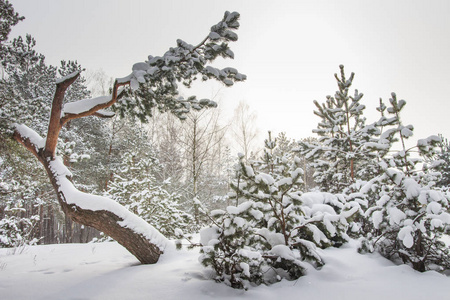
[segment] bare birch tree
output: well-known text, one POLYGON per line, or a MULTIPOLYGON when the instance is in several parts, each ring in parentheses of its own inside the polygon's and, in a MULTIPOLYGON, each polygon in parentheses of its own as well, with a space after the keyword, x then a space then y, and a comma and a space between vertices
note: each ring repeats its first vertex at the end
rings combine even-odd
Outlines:
POLYGON ((257 139, 259 133, 255 123, 257 116, 255 111, 251 111, 249 105, 243 99, 236 108, 234 112, 234 115, 232 120, 231 129, 234 139, 236 142, 238 147, 238 151, 244 155, 245 162, 249 160, 252 153, 256 156, 257 148, 254 144, 258 142, 257 139))

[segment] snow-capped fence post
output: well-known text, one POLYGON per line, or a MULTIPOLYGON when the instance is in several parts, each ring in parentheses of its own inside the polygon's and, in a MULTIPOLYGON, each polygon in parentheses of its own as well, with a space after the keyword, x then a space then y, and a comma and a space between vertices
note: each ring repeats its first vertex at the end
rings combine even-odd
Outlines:
POLYGON ((130 75, 115 80, 111 95, 81 100, 64 104, 64 96, 67 89, 79 76, 79 72, 75 72, 56 81, 56 89, 53 100, 47 136, 43 138, 33 130, 24 125, 14 124, 14 138, 34 154, 43 165, 54 188, 61 208, 73 221, 96 228, 113 238, 128 250, 143 264, 156 263, 169 241, 151 225, 111 199, 81 192, 72 183, 72 175, 60 158, 55 155, 59 134, 64 124, 71 120, 88 116, 111 117, 115 114, 104 109, 116 104, 120 114, 132 111, 133 115, 144 121, 151 116, 151 109, 156 107, 163 111, 169 111, 181 119, 185 119, 191 108, 197 110, 216 106, 215 102, 205 99, 197 100, 195 96, 185 99, 179 96, 177 82, 181 82, 188 88, 199 75, 204 80, 215 79, 230 87, 237 81, 243 81, 247 77, 233 68, 218 69, 206 64, 213 61, 219 56, 233 58, 235 54, 228 48, 228 42, 237 41, 237 35, 232 31, 239 28, 239 13, 226 12, 222 21, 212 27, 207 37, 197 47, 177 39, 177 47, 171 48, 161 57, 148 56, 148 61, 134 64, 130 75), (124 93, 134 100, 117 102, 124 93), (123 94, 118 90, 121 86, 126 86, 123 94))

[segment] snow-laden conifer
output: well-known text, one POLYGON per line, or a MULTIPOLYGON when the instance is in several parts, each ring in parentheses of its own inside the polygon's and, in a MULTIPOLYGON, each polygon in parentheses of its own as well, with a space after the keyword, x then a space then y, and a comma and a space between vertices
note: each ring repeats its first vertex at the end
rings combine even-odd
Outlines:
POLYGON ((180 229, 186 232, 190 232, 192 228, 194 220, 192 216, 181 210, 179 206, 180 195, 168 192, 163 183, 158 183, 155 176, 161 169, 161 167, 155 153, 150 149, 143 152, 134 151, 123 154, 121 163, 116 170, 108 189, 108 194, 115 200, 131 211, 150 223, 163 234, 168 237, 174 237, 176 229, 180 229))
POLYGON ((367 164, 372 156, 363 149, 364 142, 370 142, 372 135, 376 132, 377 128, 364 125, 366 120, 363 114, 365 107, 361 102, 363 95, 356 90, 351 95, 350 90, 353 83, 354 73, 347 78, 344 71, 344 67, 340 65, 340 75, 334 74, 339 88, 334 97, 328 95, 325 103, 314 102, 317 110, 313 113, 322 119, 313 132, 319 136, 318 142, 301 141, 299 151, 311 162, 315 170, 314 179, 322 191, 337 193, 341 193, 359 178, 370 175, 370 168, 367 164))
POLYGON ((432 162, 432 166, 441 173, 441 177, 436 184, 436 185, 444 190, 448 190, 450 186, 450 142, 440 134, 441 142, 438 147, 438 151, 433 158, 432 162))
POLYGON ((210 215, 214 225, 201 232, 203 245, 201 261, 204 265, 213 267, 217 274, 217 280, 229 282, 233 287, 243 287, 245 281, 256 283, 272 283, 282 278, 295 279, 303 275, 310 266, 320 267, 324 263, 315 247, 327 247, 331 245, 339 245, 347 240, 346 232, 349 218, 359 210, 359 205, 355 202, 347 202, 341 197, 322 192, 303 193, 302 169, 300 168, 301 160, 292 153, 280 151, 277 147, 276 139, 272 139, 270 132, 269 137, 265 142, 265 150, 262 159, 250 165, 245 164, 241 155, 236 179, 231 185, 233 191, 229 197, 241 205, 235 207, 231 206, 225 211, 215 211, 210 215))
POLYGON ((170 112, 183 120, 190 111, 210 107, 215 107, 216 103, 207 99, 197 99, 193 96, 186 99, 179 96, 178 82, 188 86, 200 76, 203 80, 214 79, 228 86, 232 85, 236 82, 245 80, 245 76, 233 68, 218 69, 210 65, 218 56, 233 58, 235 54, 228 48, 228 43, 237 40, 237 36, 234 32, 239 26, 239 12, 226 12, 221 21, 212 27, 207 36, 196 47, 178 39, 177 46, 169 49, 162 57, 148 56, 148 61, 135 63, 129 75, 115 80, 111 90, 111 95, 77 100, 68 104, 65 100, 66 92, 80 77, 79 70, 55 80, 56 88, 53 99, 46 137, 23 124, 13 124, 14 130, 13 137, 27 148, 43 165, 57 194, 62 210, 73 220, 85 225, 92 226, 114 238, 138 258, 141 263, 156 263, 168 244, 167 240, 153 227, 111 199, 81 192, 72 183, 72 173, 57 154, 57 143, 64 126, 68 125, 70 121, 89 116, 112 117, 113 113, 104 109, 113 106, 122 116, 127 114, 145 121, 151 116, 152 109, 156 108, 163 112, 170 112))
POLYGON ((441 142, 441 138, 437 136, 431 136, 425 139, 420 139, 415 147, 406 148, 406 140, 412 136, 413 125, 403 125, 400 114, 407 101, 397 99, 393 92, 389 107, 381 104, 383 114, 379 124, 384 124, 389 118, 384 116, 385 109, 393 121, 387 127, 383 126, 383 131, 377 143, 365 145, 369 148, 379 152, 378 175, 371 179, 361 188, 361 192, 369 202, 369 207, 365 213, 370 222, 372 227, 362 240, 361 251, 378 251, 384 256, 392 260, 410 265, 418 271, 425 271, 430 269, 443 270, 450 267, 450 251, 440 238, 450 226, 449 201, 449 195, 436 187, 436 182, 441 178, 440 173, 435 171, 433 167, 439 165, 432 162, 424 163, 425 157, 431 158, 435 154, 436 148, 441 142), (394 141, 398 143, 401 150, 394 150, 394 141), (413 150, 417 150, 420 156, 415 158, 412 154, 413 150), (423 170, 418 169, 419 163, 423 163, 423 170))

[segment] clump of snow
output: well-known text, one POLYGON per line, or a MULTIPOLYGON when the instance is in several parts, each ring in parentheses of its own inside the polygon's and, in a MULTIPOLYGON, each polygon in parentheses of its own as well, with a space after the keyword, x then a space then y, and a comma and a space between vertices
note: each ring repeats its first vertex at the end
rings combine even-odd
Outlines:
POLYGON ((122 84, 129 82, 133 77, 133 73, 132 73, 127 76, 120 78, 116 78, 117 83, 122 84))
MULTIPOLYGON (((85 99, 69 103, 64 104, 64 106, 61 112, 61 117, 64 117, 66 113, 67 114, 80 114, 84 112, 86 112, 98 105, 104 104, 112 100, 111 96, 101 96, 95 98, 85 99)), ((110 115, 114 113, 102 110, 100 113, 110 115)))
POLYGON ((150 65, 148 63, 144 62, 138 62, 140 63, 136 63, 132 66, 132 70, 135 71, 148 71, 146 70, 150 69, 150 65))
POLYGON ((60 78, 56 80, 56 84, 59 84, 80 74, 80 71, 76 71, 71 73, 66 76, 60 78))
POLYGON ((404 220, 406 218, 406 214, 402 211, 395 207, 392 207, 388 208, 388 213, 390 218, 390 222, 399 225, 403 219, 404 220))
POLYGON ((419 139, 417 143, 418 146, 427 146, 432 143, 438 143, 442 141, 442 139, 438 136, 436 135, 432 135, 427 138, 423 139, 419 139))
POLYGON ((217 239, 219 235, 217 229, 217 227, 204 227, 200 232, 200 243, 205 246, 208 245, 209 241, 217 239))
POLYGON ((99 110, 96 113, 104 117, 110 118, 116 115, 115 114, 114 112, 103 109, 99 110))
POLYGON ((382 211, 374 211, 372 215, 372 221, 375 229, 379 229, 379 226, 383 220, 383 215, 382 211))
POLYGON ((444 222, 443 224, 442 220, 438 219, 432 219, 430 222, 430 226, 433 231, 436 228, 442 228, 444 226, 444 222))
POLYGON ((283 245, 285 242, 283 234, 274 232, 271 231, 266 228, 262 228, 257 231, 257 234, 263 236, 272 247, 278 245, 283 245))
POLYGON ((441 212, 442 206, 440 203, 436 202, 430 202, 427 206, 426 210, 427 212, 428 213, 437 214, 441 212))
POLYGON ((292 251, 288 246, 284 245, 275 245, 270 251, 270 253, 275 255, 281 258, 288 260, 296 260, 296 258, 292 251))
POLYGON ((250 267, 247 263, 243 262, 242 261, 239 265, 243 270, 244 275, 248 277, 250 277, 250 267))
POLYGON ((412 178, 406 178, 403 182, 403 184, 405 188, 406 195, 408 199, 412 199, 420 195, 421 186, 412 178))
MULTIPOLYGON (((315 225, 311 224, 306 224, 307 228, 313 233, 313 238, 315 243, 320 244, 322 241, 327 242, 328 242, 328 240, 322 231, 315 225)), ((332 227, 332 230, 334 230, 334 227, 332 227)))
POLYGON ((412 235, 412 234, 414 230, 412 226, 405 226, 400 230, 398 234, 398 238, 402 241, 405 247, 410 248, 414 245, 414 239, 412 235))
POLYGON ((236 217, 233 219, 233 223, 236 224, 237 227, 244 227, 247 223, 248 222, 244 219, 240 217, 236 217))
POLYGON ((257 183, 261 183, 261 182, 267 185, 273 185, 275 184, 275 180, 274 179, 271 175, 263 173, 259 173, 255 178, 255 182, 257 183))
POLYGON ((252 167, 248 166, 245 166, 245 171, 248 176, 251 177, 255 176, 254 172, 252 167))
POLYGON ((230 214, 237 215, 242 213, 243 212, 248 210, 253 204, 253 202, 251 201, 247 201, 243 203, 236 207, 234 206, 228 206, 227 208, 227 212, 230 214))
POLYGON ((380 143, 372 142, 369 142, 365 143, 364 147, 380 151, 385 150, 389 150, 391 145, 388 143, 380 143))
POLYGON ((15 128, 22 137, 25 137, 30 140, 30 142, 39 148, 43 148, 45 145, 46 140, 33 130, 25 125, 21 124, 17 124, 15 122, 12 126, 15 128))
POLYGON ((225 211, 220 209, 215 209, 217 210, 213 210, 210 212, 210 216, 215 217, 215 216, 219 216, 225 214, 225 211))
POLYGON ((401 135, 406 138, 413 136, 413 133, 411 129, 412 128, 404 127, 401 130, 401 135))

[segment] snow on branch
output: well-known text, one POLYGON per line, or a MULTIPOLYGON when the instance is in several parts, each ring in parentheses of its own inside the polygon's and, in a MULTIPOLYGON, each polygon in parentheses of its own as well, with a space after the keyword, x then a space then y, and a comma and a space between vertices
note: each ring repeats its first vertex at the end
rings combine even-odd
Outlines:
POLYGON ((190 87, 192 82, 199 76, 202 80, 217 79, 227 86, 246 79, 245 75, 241 74, 234 68, 217 69, 206 65, 218 57, 233 58, 235 54, 228 48, 228 42, 236 41, 238 37, 233 31, 239 28, 239 13, 226 12, 221 22, 213 26, 205 39, 198 46, 193 46, 181 40, 177 40, 177 47, 171 48, 161 57, 149 56, 147 61, 134 64, 130 75, 115 80, 111 95, 63 104, 66 91, 80 75, 80 70, 56 80, 56 89, 52 104, 47 135, 45 139, 24 125, 15 125, 14 137, 36 156, 45 168, 55 190, 62 209, 72 220, 84 225, 90 226, 104 232, 115 239, 132 253, 141 263, 153 263, 157 262, 162 250, 170 243, 152 226, 116 202, 108 198, 84 193, 76 189, 71 180, 72 175, 56 154, 58 138, 63 125, 70 120, 91 115, 106 117, 112 117, 114 113, 104 110, 116 103, 119 113, 131 113, 143 120, 151 116, 152 108, 157 107, 163 111, 170 111, 182 119, 192 108, 197 110, 208 107, 216 107, 216 103, 207 99, 197 100, 194 95, 186 99, 179 97, 178 82, 190 87), (125 95, 135 98, 122 101, 116 101, 125 95), (120 87, 131 86, 120 91, 120 87))
POLYGON ((20 135, 21 139, 26 140, 27 140, 32 144, 35 146, 36 150, 37 151, 45 146, 45 139, 41 137, 38 133, 27 126, 23 124, 19 124, 15 123, 12 125, 15 130, 16 133, 20 135))
POLYGON ((63 198, 68 205, 74 205, 80 209, 94 211, 107 211, 119 217, 121 221, 117 222, 120 226, 128 228, 137 233, 141 234, 150 242, 158 247, 162 251, 170 244, 168 240, 152 226, 141 218, 127 210, 127 209, 115 201, 109 198, 90 194, 79 191, 72 183, 69 179, 72 175, 65 165, 60 157, 57 157, 49 163, 49 167, 56 179, 56 183, 63 198))
POLYGON ((103 109, 101 109, 94 113, 95 117, 96 116, 104 118, 111 118, 115 116, 115 113, 114 112, 103 109))
POLYGON ((116 114, 112 111, 104 110, 114 104, 117 100, 122 97, 123 90, 121 87, 124 85, 128 84, 127 82, 123 83, 118 83, 117 79, 113 87, 113 91, 112 95, 106 96, 101 96, 94 98, 84 99, 74 102, 64 104, 60 114, 61 122, 60 120, 61 125, 65 124, 68 120, 79 118, 86 116, 93 115, 105 118, 111 118, 116 114))
POLYGON ((59 84, 75 78, 76 79, 80 73, 79 69, 78 71, 73 72, 69 74, 66 76, 60 78, 56 80, 56 84, 58 85, 59 84))
POLYGON ((129 84, 131 79, 132 77, 133 79, 133 73, 132 73, 127 76, 120 78, 116 78, 117 83, 122 84, 129 84))
POLYGON ((188 86, 197 73, 201 73, 203 80, 210 78, 214 78, 229 86, 233 85, 234 81, 242 81, 246 79, 246 75, 240 73, 234 68, 230 68, 218 69, 211 66, 206 66, 206 62, 211 62, 219 56, 226 58, 234 58, 234 53, 228 48, 228 42, 232 42, 237 41, 238 37, 234 30, 239 29, 239 13, 235 12, 230 13, 227 10, 222 21, 211 27, 211 31, 201 43, 196 46, 194 46, 180 39, 177 40, 177 47, 170 48, 162 57, 149 55, 147 61, 135 63, 132 68, 132 73, 125 77, 116 79, 118 83, 129 83, 133 91, 139 90, 140 84, 154 81, 158 81, 162 78, 170 79, 171 83, 176 88, 174 81, 181 81, 188 86))
MULTIPOLYGON (((117 83, 123 85, 129 85, 130 89, 128 95, 134 98, 118 102, 117 108, 121 115, 126 114, 131 110, 140 120, 145 121, 149 117, 152 108, 157 107, 175 114, 179 119, 184 119, 190 108, 198 109, 215 106, 210 100, 208 105, 201 105, 207 101, 200 103, 187 103, 190 101, 179 101, 179 85, 181 84, 189 88, 195 80, 200 79, 204 81, 212 79, 220 82, 227 86, 231 86, 238 82, 246 80, 246 75, 239 73, 237 69, 229 67, 221 69, 209 65, 218 57, 234 59, 234 54, 229 47, 229 43, 236 41, 238 37, 234 30, 239 29, 239 12, 225 12, 223 20, 211 27, 210 31, 202 41, 195 46, 178 38, 176 47, 172 47, 161 56, 148 56, 147 60, 135 63, 132 67, 132 72, 127 76, 115 79, 117 83)), ((196 98, 192 95, 191 99, 196 98)))
POLYGON ((109 96, 102 96, 94 98, 80 100, 78 101, 64 104, 64 106, 61 112, 61 118, 63 118, 67 115, 78 115, 85 114, 93 110, 95 111, 95 108, 99 106, 105 106, 108 102, 112 100, 112 96, 111 95, 109 96))

